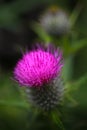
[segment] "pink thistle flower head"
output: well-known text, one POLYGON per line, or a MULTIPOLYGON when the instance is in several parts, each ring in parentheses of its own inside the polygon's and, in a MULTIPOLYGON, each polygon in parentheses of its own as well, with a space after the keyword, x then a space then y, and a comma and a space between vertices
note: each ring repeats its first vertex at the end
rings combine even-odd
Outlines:
POLYGON ((25 53, 23 56, 18 62, 14 70, 14 77, 15 79, 20 85, 30 87, 42 87, 44 85, 49 83, 54 80, 54 79, 60 75, 63 64, 62 61, 62 53, 59 49, 55 49, 49 46, 49 47, 46 48, 48 49, 40 48, 40 47, 35 50, 25 53))

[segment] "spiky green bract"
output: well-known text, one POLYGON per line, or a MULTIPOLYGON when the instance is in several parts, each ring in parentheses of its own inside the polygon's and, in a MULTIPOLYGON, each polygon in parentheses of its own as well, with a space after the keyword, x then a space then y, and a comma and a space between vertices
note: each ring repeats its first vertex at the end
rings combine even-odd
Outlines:
POLYGON ((40 88, 28 88, 27 86, 26 91, 26 92, 30 102, 32 102, 32 103, 40 108, 41 108, 46 111, 52 110, 54 108, 61 103, 63 96, 64 92, 63 81, 59 78, 53 81, 53 82, 48 85, 44 86, 40 88))

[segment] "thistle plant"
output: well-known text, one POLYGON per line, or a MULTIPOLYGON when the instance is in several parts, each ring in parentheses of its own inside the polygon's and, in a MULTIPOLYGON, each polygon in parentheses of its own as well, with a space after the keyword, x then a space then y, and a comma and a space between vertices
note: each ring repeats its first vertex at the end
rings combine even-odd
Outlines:
POLYGON ((63 92, 64 88, 61 75, 61 71, 63 66, 63 61, 62 52, 59 48, 55 49, 50 45, 46 48, 42 47, 38 47, 38 48, 29 52, 26 52, 23 56, 18 62, 14 70, 14 77, 17 82, 22 86, 26 87, 26 93, 29 100, 32 103, 40 108, 41 108, 44 110, 50 110, 56 107, 60 102, 63 96, 63 92))

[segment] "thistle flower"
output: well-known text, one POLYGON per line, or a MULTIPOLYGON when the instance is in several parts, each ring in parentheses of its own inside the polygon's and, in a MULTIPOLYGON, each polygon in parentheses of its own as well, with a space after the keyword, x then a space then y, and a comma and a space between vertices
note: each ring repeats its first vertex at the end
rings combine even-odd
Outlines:
POLYGON ((70 22, 69 17, 66 12, 61 9, 58 9, 58 8, 54 6, 55 7, 53 7, 49 9, 44 13, 42 15, 40 19, 40 23, 43 28, 47 33, 51 35, 60 36, 66 34, 70 32, 70 22))
POLYGON ((28 97, 30 102, 45 110, 49 110, 56 107, 60 102, 62 98, 63 94, 63 89, 64 89, 61 77, 61 70, 63 66, 62 57, 62 53, 59 49, 54 49, 50 46, 46 47, 48 48, 40 48, 40 47, 35 50, 25 53, 21 59, 18 62, 14 70, 14 77, 17 82, 22 86, 25 86, 26 88, 27 97, 28 97))

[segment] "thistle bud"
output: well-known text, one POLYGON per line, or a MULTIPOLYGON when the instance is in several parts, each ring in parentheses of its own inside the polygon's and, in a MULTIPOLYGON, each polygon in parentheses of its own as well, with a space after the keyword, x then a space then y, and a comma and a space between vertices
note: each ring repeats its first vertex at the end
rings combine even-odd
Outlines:
POLYGON ((42 15, 40 19, 40 23, 42 27, 47 33, 51 35, 58 36, 64 35, 70 32, 70 22, 69 17, 67 13, 61 9, 58 9, 58 8, 54 6, 53 8, 52 6, 52 8, 48 10, 43 14, 42 15))

